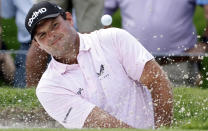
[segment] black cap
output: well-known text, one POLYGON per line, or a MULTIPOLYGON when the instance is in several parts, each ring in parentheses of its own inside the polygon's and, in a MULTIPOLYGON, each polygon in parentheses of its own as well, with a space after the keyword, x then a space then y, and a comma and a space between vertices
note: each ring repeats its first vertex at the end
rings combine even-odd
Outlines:
POLYGON ((31 38, 33 39, 34 31, 35 28, 37 23, 44 19, 51 18, 53 18, 59 16, 60 14, 62 15, 66 14, 63 12, 65 12, 62 8, 57 5, 53 3, 51 3, 47 1, 43 1, 33 5, 31 9, 29 11, 26 17, 25 22, 25 26, 29 33, 31 34, 31 38))

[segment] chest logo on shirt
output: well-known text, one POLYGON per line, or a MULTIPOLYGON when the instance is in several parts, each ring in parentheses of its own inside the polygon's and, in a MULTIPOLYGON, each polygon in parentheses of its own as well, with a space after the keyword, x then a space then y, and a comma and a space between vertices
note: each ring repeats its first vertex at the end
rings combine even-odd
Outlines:
POLYGON ((101 64, 100 68, 100 72, 98 73, 97 74, 100 80, 101 80, 109 76, 109 74, 106 74, 105 69, 103 64, 101 64))
POLYGON ((97 74, 99 78, 104 72, 104 65, 101 65, 100 68, 100 72, 98 73, 97 74))
POLYGON ((78 90, 77 95, 81 95, 81 94, 84 89, 83 88, 79 88, 79 92, 78 90))

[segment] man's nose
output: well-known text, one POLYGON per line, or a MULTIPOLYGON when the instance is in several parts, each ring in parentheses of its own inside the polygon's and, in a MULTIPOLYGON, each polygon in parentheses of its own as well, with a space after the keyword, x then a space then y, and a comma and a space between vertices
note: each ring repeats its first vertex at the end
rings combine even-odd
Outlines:
POLYGON ((55 36, 55 32, 53 31, 48 31, 48 37, 51 38, 52 37, 53 38, 55 36))
POLYGON ((56 39, 56 35, 54 31, 49 31, 47 35, 48 35, 48 39, 51 41, 54 41, 52 40, 56 39))

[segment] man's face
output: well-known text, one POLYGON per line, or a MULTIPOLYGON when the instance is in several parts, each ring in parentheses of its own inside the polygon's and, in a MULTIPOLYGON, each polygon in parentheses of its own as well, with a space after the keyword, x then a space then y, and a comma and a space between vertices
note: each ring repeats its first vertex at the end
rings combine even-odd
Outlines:
POLYGON ((62 16, 59 15, 58 17, 54 18, 46 19, 41 21, 37 24, 35 36, 34 37, 38 44, 41 49, 45 50, 45 51, 53 56, 58 57, 62 57, 66 55, 75 55, 76 51, 76 39, 77 33, 73 27, 72 28, 73 24, 71 17, 69 20, 68 16, 69 17, 68 15, 65 21, 62 17, 62 16))

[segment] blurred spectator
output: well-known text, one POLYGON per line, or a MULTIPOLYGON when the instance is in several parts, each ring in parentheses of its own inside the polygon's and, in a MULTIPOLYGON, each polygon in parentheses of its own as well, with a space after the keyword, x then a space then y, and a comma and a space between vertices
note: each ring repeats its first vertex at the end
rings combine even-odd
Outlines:
MULTIPOLYGON (((18 50, 28 50, 30 45, 30 40, 31 40, 30 36, 25 27, 25 20, 24 22, 27 13, 33 4, 33 0, 1 0, 1 17, 6 18, 13 18, 14 16, 18 30, 18 40, 20 43, 20 49, 18 50)), ((16 70, 14 78, 14 86, 17 87, 25 87, 26 84, 25 79, 25 65, 26 55, 24 54, 17 54, 15 60, 16 70)))
MULTIPOLYGON (((15 67, 14 62, 12 58, 9 54, 1 53, 0 54, 0 78, 4 80, 2 81, 8 82, 6 83, 12 84, 14 77, 15 67)), ((6 49, 5 45, 2 41, 1 37, 2 29, 0 25, 0 50, 4 50, 6 49)))
MULTIPOLYGON (((158 1, 150 0, 106 0, 104 5, 105 9, 105 14, 108 14, 112 15, 119 7, 121 11, 122 21, 122 27, 136 37, 144 46, 147 49, 154 55, 163 54, 170 54, 179 55, 184 52, 189 53, 204 53, 207 49, 207 45, 204 43, 197 43, 197 35, 195 27, 192 20, 194 15, 195 8, 197 4, 197 2, 201 4, 206 4, 208 0, 202 0, 203 3, 199 1, 195 0, 156 0, 158 1)), ((168 73, 170 80, 175 83, 180 83, 183 81, 189 81, 185 84, 189 83, 196 84, 196 80, 199 72, 196 62, 190 62, 188 65, 187 62, 179 62, 183 65, 177 64, 178 65, 166 64, 168 62, 166 61, 157 61, 161 64, 165 64, 163 67, 168 73), (187 72, 187 67, 189 67, 187 72)), ((158 59, 160 60, 162 57, 158 59)))
MULTIPOLYGON (((101 28, 102 26, 100 22, 100 19, 103 13, 104 1, 102 0, 75 0, 71 1, 63 0, 46 0, 57 4, 66 10, 72 12, 75 24, 78 28, 78 31, 82 33, 90 32, 101 28), (73 6, 74 9, 72 9, 72 4, 73 6)), ((38 48, 33 44, 32 44, 29 50, 27 57, 26 65, 27 79, 27 87, 36 86, 40 79, 47 66, 47 63, 49 58, 48 54, 44 51, 38 48)), ((39 2, 44 0, 36 0, 36 2, 39 2)))
POLYGON ((58 5, 63 8, 63 9, 71 12, 72 5, 70 4, 72 3, 71 0, 34 0, 36 4, 37 3, 43 1, 48 1, 52 3, 54 3, 58 5))
POLYGON ((76 22, 78 29, 79 32, 83 33, 87 32, 91 32, 95 30, 100 29, 102 26, 100 20, 103 14, 104 2, 104 0, 73 0, 73 7, 75 10, 76 22))

